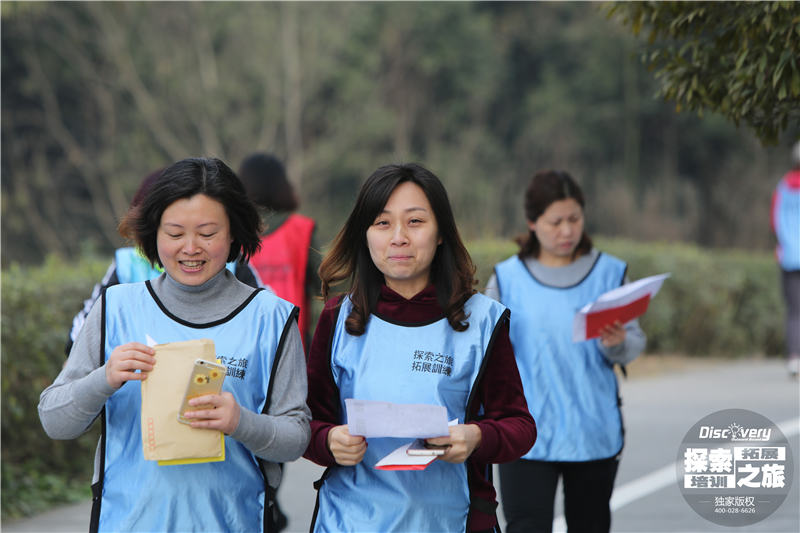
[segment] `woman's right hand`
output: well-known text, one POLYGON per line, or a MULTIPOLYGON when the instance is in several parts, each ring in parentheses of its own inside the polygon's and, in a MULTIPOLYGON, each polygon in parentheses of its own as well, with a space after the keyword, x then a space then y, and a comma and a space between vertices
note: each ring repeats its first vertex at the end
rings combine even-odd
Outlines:
POLYGON ((124 382, 131 380, 145 380, 155 364, 154 349, 138 342, 131 342, 116 347, 112 352, 105 365, 106 378, 109 385, 115 389, 119 389, 124 382), (136 370, 142 371, 137 374, 136 370))
POLYGON ((367 446, 366 439, 362 436, 357 436, 349 435, 348 425, 339 425, 330 429, 327 436, 327 445, 338 465, 351 466, 358 464, 363 459, 367 446))

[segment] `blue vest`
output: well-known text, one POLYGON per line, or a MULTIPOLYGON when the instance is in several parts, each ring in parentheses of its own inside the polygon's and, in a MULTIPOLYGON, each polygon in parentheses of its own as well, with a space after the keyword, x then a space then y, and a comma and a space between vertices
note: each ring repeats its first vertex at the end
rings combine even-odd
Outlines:
POLYGON ((511 309, 510 335, 530 412, 536 421, 538 434, 535 445, 522 459, 549 461, 585 461, 608 458, 618 454, 623 444, 622 422, 618 402, 618 388, 613 366, 598 349, 599 338, 577 343, 572 342, 572 322, 577 311, 603 293, 622 285, 627 265, 613 256, 600 254, 588 275, 576 285, 566 288, 549 287, 536 279, 516 255, 495 266, 495 272, 502 303, 511 309))
MULTIPOLYGON (((445 318, 426 324, 397 324, 371 314, 364 335, 354 336, 346 332, 344 323, 351 310, 351 301, 345 297, 339 312, 331 346, 331 370, 339 392, 343 417, 346 412, 344 400, 348 398, 406 403, 422 403, 442 405, 447 408, 449 421, 457 417, 459 423, 465 422, 477 379, 486 363, 486 355, 497 327, 509 314, 503 306, 482 295, 474 295, 464 304, 470 326, 463 332, 455 332, 445 318)), ((329 468, 318 495, 318 509, 312 528, 318 532, 397 531, 465 531, 470 502, 466 464, 454 464, 436 460, 423 471, 381 471, 373 468, 377 461, 410 439, 370 438, 363 461, 354 466, 336 466, 329 468)))
POLYGON ((144 256, 140 254, 136 248, 130 247, 119 248, 115 252, 115 265, 117 278, 120 283, 131 283, 149 280, 158 277, 162 271, 157 270, 144 256))
MULTIPOLYGON (((225 461, 186 465, 160 466, 154 461, 144 461, 140 425, 141 386, 139 381, 128 381, 107 400, 104 409, 101 466, 102 497, 100 501, 99 531, 263 531, 266 481, 260 470, 258 459, 238 441, 225 436, 225 461)), ((144 343, 147 334, 161 343, 202 338, 213 338, 218 358, 229 367, 223 390, 231 392, 242 407, 261 414, 268 402, 270 376, 286 329, 296 317, 296 307, 266 291, 257 291, 240 308, 224 319, 208 324, 190 324, 169 314, 151 291, 149 282, 110 286, 103 295, 104 325, 104 359, 108 358, 114 347, 132 341, 144 343)))
MULTIPOLYGON (((125 247, 115 250, 115 265, 117 278, 120 284, 146 281, 158 277, 163 271, 163 269, 156 269, 135 247, 125 247)), ((234 274, 236 273, 236 262, 230 262, 226 264, 226 268, 234 274)))
POLYGON ((773 223, 778 241, 776 250, 779 262, 783 270, 790 271, 800 270, 800 188, 797 184, 800 179, 796 174, 800 172, 795 171, 795 178, 791 182, 788 176, 781 181, 776 190, 773 208, 773 223))

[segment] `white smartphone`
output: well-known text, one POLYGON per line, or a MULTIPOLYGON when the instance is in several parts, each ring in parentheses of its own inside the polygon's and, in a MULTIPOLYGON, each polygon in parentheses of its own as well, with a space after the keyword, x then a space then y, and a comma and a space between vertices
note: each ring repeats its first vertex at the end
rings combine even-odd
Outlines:
POLYGON ((435 445, 429 444, 423 439, 415 439, 407 450, 407 454, 413 456, 439 456, 444 454, 449 445, 435 445))
POLYGON ((177 417, 179 422, 186 424, 190 424, 191 420, 184 417, 186 411, 200 410, 210 408, 210 405, 201 405, 191 406, 188 404, 189 400, 201 396, 220 393, 227 370, 226 366, 221 364, 200 359, 197 359, 194 364, 177 417))

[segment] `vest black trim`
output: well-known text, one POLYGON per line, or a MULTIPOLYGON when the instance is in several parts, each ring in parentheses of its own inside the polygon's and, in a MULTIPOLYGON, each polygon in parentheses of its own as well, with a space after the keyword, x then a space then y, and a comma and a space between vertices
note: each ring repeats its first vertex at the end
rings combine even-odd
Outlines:
MULTIPOLYGON (((99 529, 99 524, 104 480, 105 462, 106 432, 106 412, 104 406, 101 410, 99 416, 101 423, 101 432, 99 445, 100 453, 98 477, 98 481, 91 486, 92 494, 92 507, 90 517, 90 525, 89 529, 90 533, 96 533, 99 529)), ((100 298, 101 302, 101 319, 99 359, 99 366, 102 367, 105 363, 106 320, 106 287, 102 291, 100 298)))
MULTIPOLYGON (((486 349, 483 360, 467 402, 465 414, 465 424, 478 418, 472 416, 474 404, 477 398, 477 385, 483 377, 488 366, 488 361, 498 334, 502 326, 510 320, 510 309, 505 309, 495 326, 486 349)), ((490 501, 476 497, 472 493, 473 477, 470 458, 468 458, 465 464, 469 491, 470 508, 487 515, 494 516, 497 527, 498 523, 496 513, 496 509, 498 505, 497 501, 490 501)), ((491 465, 488 465, 489 471, 488 478, 490 482, 492 477, 491 470, 491 465)))
POLYGON ((265 404, 262 410, 262 414, 267 414, 268 410, 270 406, 274 380, 277 368, 292 324, 297 322, 299 311, 298 307, 294 306, 287 319, 283 329, 279 340, 270 374, 270 376, 265 404))
POLYGON ((488 363, 489 355, 492 351, 494 343, 502 325, 510 319, 510 309, 505 309, 496 323, 489 341, 478 373, 467 401, 465 415, 465 423, 474 420, 471 414, 473 404, 476 399, 477 387, 475 387, 480 381, 485 373, 488 363))
POLYGON ((320 478, 313 483, 313 486, 317 493, 314 510, 313 512, 309 530, 309 533, 313 533, 315 525, 319 510, 319 491, 326 478, 328 477, 333 467, 327 467, 324 471, 320 478))
MULTIPOLYGON (((539 284, 543 286, 555 289, 562 289, 560 290, 570 289, 579 285, 591 274, 604 252, 599 252, 595 260, 589 269, 581 279, 575 283, 571 285, 567 286, 557 286, 548 284, 537 278, 530 270, 527 266, 524 261, 520 260, 522 263, 525 271, 539 284)), ((627 264, 626 267, 627 270, 627 264)))
POLYGON ((621 286, 625 283, 624 282, 627 275, 628 267, 627 261, 625 264, 625 269, 624 267, 623 273, 619 282, 619 286, 621 286))
MULTIPOLYGON (((341 297, 337 305, 333 308, 332 325, 329 341, 327 349, 328 355, 328 364, 327 366, 330 380, 335 383, 332 370, 332 346, 339 314, 344 297, 341 297)), ((314 511, 313 512, 309 532, 313 533, 319 509, 319 491, 324 481, 329 475, 332 467, 327 467, 320 478, 314 482, 313 487, 317 492, 314 511)))
MULTIPOLYGON (((270 407, 275 376, 276 372, 284 347, 289 332, 292 324, 297 322, 297 317, 299 312, 299 308, 295 306, 290 313, 283 328, 276 350, 270 374, 264 407, 260 413, 267 414, 270 407)), ((266 469, 266 461, 259 457, 254 456, 256 459, 261 473, 264 480, 265 494, 263 524, 263 529, 264 533, 269 533, 274 530, 275 526, 275 496, 276 490, 269 485, 266 469)), ((240 312, 240 308, 235 312, 240 312)), ((252 299, 253 294, 248 300, 252 299)))
POLYGON ((144 282, 148 291, 158 306, 169 318, 182 325, 196 329, 204 329, 213 327, 224 323, 230 320, 240 312, 256 297, 257 293, 265 289, 257 288, 235 309, 227 316, 211 322, 199 324, 193 323, 180 318, 175 315, 168 310, 154 292, 150 279, 144 282))

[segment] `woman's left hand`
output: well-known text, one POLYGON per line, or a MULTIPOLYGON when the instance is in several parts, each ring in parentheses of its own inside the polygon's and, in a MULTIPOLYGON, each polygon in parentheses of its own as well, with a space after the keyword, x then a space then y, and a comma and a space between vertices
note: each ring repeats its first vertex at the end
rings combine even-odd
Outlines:
POLYGON ((188 402, 190 406, 207 405, 211 405, 211 408, 185 412, 185 418, 192 419, 191 427, 195 428, 214 429, 229 435, 237 428, 240 418, 240 408, 233 395, 229 392, 223 392, 220 394, 214 394, 197 397, 192 399, 188 402))
POLYGON ((601 329, 601 341, 603 345, 608 348, 621 344, 626 339, 626 330, 620 321, 616 321, 613 325, 608 325, 601 329))
POLYGON ((443 445, 449 445, 444 454, 437 458, 452 463, 463 463, 481 443, 482 435, 480 427, 475 424, 457 424, 449 427, 450 436, 425 439, 427 443, 438 446, 443 445))

